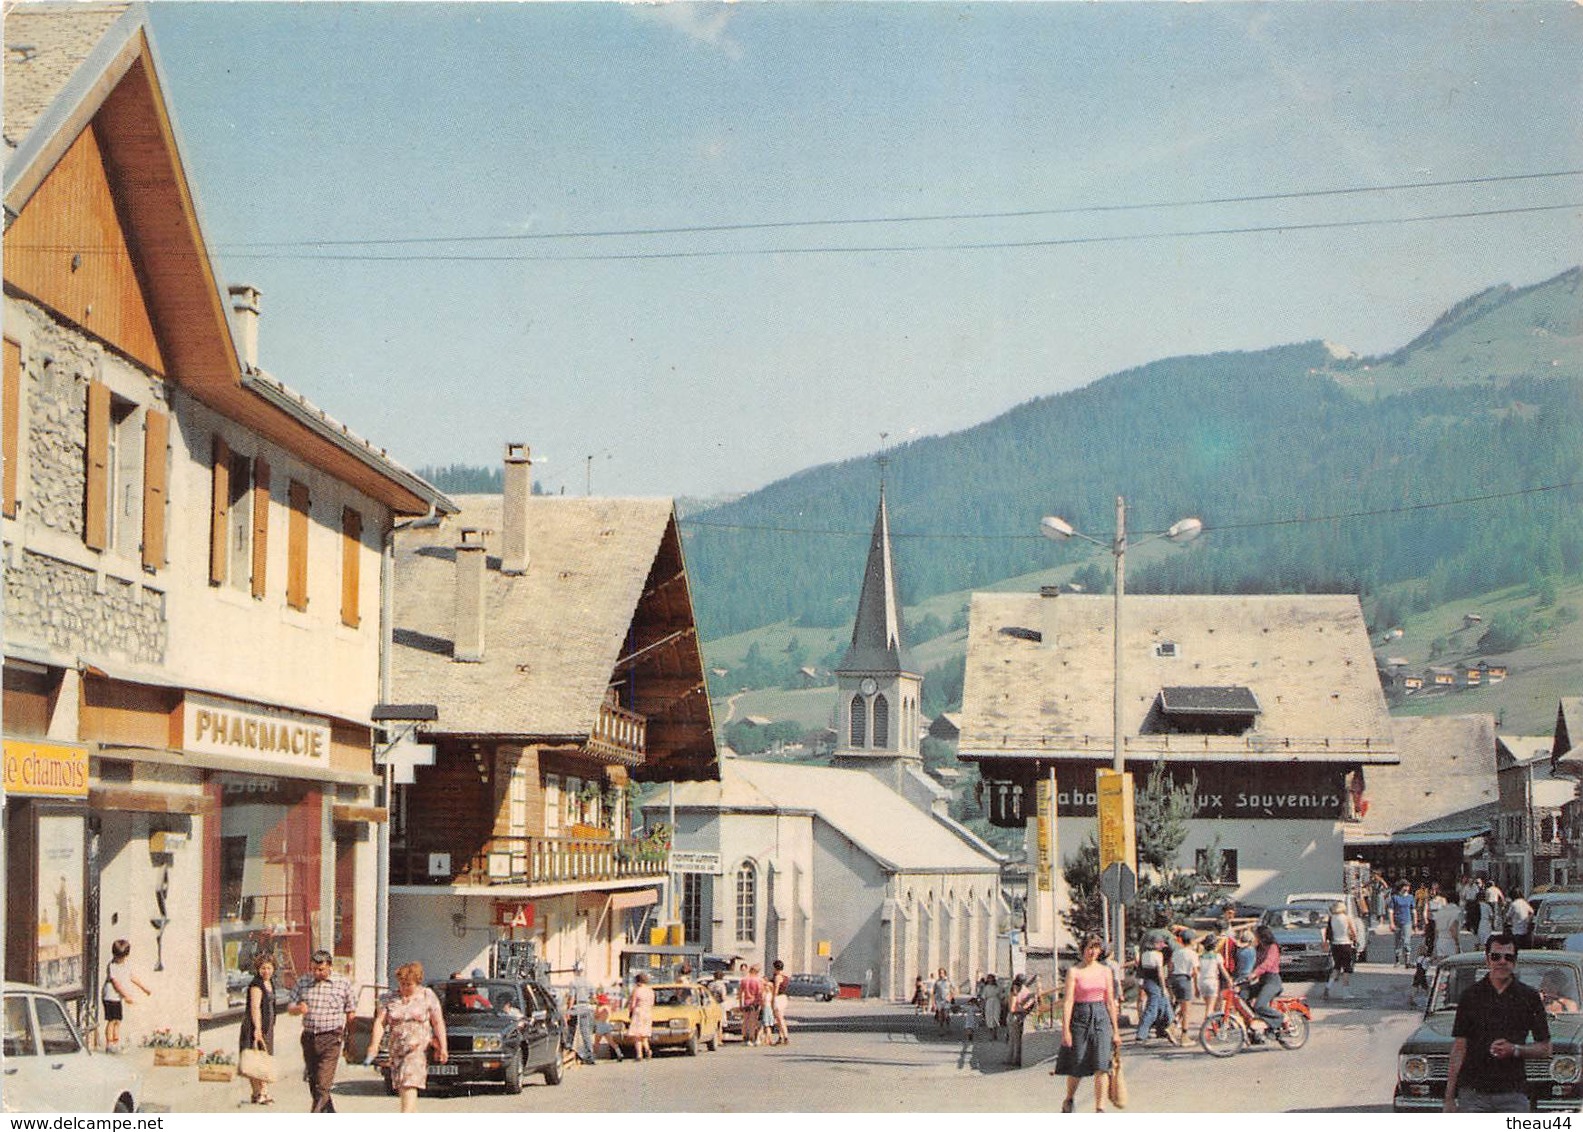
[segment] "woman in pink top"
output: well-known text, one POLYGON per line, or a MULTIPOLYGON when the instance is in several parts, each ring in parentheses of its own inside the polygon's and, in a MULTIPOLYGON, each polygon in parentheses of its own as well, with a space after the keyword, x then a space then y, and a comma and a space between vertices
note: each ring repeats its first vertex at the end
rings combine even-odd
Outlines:
POLYGON ((1052 1075, 1066 1074, 1066 1095, 1061 1108, 1062 1113, 1071 1113, 1081 1078, 1093 1075, 1095 1084, 1095 1112, 1103 1111, 1112 1059, 1120 1041, 1117 1009, 1112 970, 1100 961, 1105 945, 1099 935, 1089 934, 1082 939, 1082 960, 1067 971, 1063 1003, 1062 1045, 1052 1075))
MULTIPOLYGON (((1250 975, 1255 995, 1253 1006, 1258 1017, 1266 1022, 1272 1032, 1279 1031, 1283 1023, 1282 1014, 1270 1004, 1284 990, 1280 973, 1280 950, 1272 930, 1266 925, 1261 924, 1256 929, 1256 964, 1250 975)), ((1249 1035, 1251 1043, 1258 1044, 1264 1040, 1264 1033, 1254 1032, 1249 1035)))

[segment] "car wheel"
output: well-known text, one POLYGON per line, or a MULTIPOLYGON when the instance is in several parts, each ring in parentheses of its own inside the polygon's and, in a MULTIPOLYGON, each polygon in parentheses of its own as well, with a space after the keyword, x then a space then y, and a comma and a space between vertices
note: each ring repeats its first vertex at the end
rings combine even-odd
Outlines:
POLYGON ((522 1060, 520 1051, 507 1062, 504 1072, 504 1081, 505 1089, 508 1094, 519 1094, 523 1089, 522 1074, 522 1060))
POLYGON ((135 1112, 135 1103, 133 1098, 128 1094, 123 1093, 119 1096, 113 1109, 113 1113, 131 1113, 135 1112))
POLYGON ((689 1035, 685 1048, 686 1055, 690 1057, 696 1057, 699 1051, 700 1037, 699 1031, 695 1029, 689 1035))
POLYGON ((721 1028, 718 1024, 713 1031, 711 1037, 707 1043, 707 1047, 710 1052, 716 1051, 719 1047, 722 1041, 722 1033, 721 1028))
POLYGON ((564 1077, 564 1055, 562 1047, 557 1042, 550 1064, 543 1070, 543 1077, 546 1084, 552 1086, 560 1085, 564 1077))
POLYGON ((826 1003, 832 1001, 833 996, 829 994, 825 994, 821 996, 820 1001, 826 1003))

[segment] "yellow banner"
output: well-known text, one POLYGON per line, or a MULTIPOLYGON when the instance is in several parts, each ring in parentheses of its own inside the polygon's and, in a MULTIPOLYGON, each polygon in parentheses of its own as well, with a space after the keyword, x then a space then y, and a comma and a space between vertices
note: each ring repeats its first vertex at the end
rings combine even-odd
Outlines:
POLYGON ((87 797, 89 786, 89 753, 86 747, 7 739, 3 744, 4 756, 3 786, 6 794, 22 796, 61 797, 87 797))
POLYGON ((1120 862, 1136 872, 1136 859, 1133 780, 1130 773, 1119 773, 1113 770, 1099 769, 1097 776, 1100 872, 1112 864, 1120 862))
POLYGON ((1051 891, 1051 873, 1054 851, 1052 843, 1052 830, 1055 812, 1052 783, 1049 777, 1041 777, 1036 782, 1036 832, 1037 854, 1036 885, 1038 891, 1051 891))

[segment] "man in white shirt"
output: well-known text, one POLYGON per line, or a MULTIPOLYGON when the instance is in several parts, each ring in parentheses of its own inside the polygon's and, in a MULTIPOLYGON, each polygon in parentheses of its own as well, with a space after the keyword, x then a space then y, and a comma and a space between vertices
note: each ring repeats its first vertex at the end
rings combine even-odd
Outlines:
POLYGON ((1436 961, 1457 954, 1460 949, 1459 933, 1463 925, 1463 913, 1461 908, 1455 904, 1442 900, 1438 906, 1431 903, 1430 915, 1435 927, 1435 942, 1434 957, 1436 961))
POLYGON ((1530 902, 1526 901, 1522 892, 1516 890, 1508 906, 1508 929, 1517 939, 1520 949, 1526 949, 1531 946, 1534 909, 1530 902))

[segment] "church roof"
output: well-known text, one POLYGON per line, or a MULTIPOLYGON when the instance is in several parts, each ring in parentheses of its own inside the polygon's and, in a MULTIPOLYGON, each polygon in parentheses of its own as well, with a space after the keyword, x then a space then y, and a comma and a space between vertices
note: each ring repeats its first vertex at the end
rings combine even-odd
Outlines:
POLYGON ((845 674, 865 672, 886 673, 903 671, 916 674, 904 640, 901 607, 898 597, 888 521, 888 508, 882 487, 853 630, 851 645, 836 672, 845 674))

